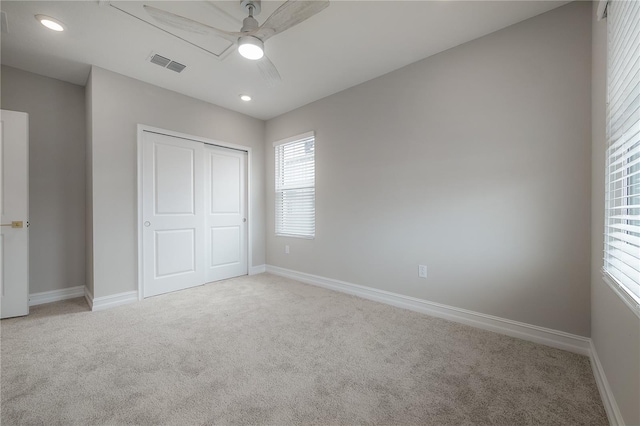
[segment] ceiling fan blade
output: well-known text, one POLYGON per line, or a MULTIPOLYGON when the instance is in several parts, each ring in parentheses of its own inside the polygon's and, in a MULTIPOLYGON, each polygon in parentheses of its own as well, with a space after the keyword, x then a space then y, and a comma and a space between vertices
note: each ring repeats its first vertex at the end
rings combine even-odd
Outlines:
POLYGON ((145 11, 152 17, 158 21, 173 27, 179 29, 199 34, 208 35, 215 35, 235 43, 239 37, 243 35, 243 33, 237 32, 231 32, 212 27, 190 19, 151 6, 145 5, 143 6, 145 11))
POLYGON ((265 55, 261 59, 257 60, 257 64, 260 72, 266 83, 269 88, 273 87, 281 83, 281 77, 274 64, 265 55))
POLYGON ((305 0, 288 0, 269 16, 266 20, 253 35, 264 41, 270 37, 286 30, 304 21, 329 6, 329 0, 303 1, 305 0))

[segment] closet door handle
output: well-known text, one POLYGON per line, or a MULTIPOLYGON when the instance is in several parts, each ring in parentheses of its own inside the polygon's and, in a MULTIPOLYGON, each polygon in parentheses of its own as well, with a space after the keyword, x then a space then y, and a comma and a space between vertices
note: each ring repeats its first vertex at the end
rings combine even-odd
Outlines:
POLYGON ((243 223, 244 223, 248 220, 246 218, 243 218, 243 223))

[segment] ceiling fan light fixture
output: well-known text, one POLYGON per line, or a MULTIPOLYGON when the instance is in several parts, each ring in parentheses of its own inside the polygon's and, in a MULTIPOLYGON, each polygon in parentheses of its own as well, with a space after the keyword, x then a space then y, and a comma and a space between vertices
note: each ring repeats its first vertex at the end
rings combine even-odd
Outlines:
POLYGON ((37 14, 39 15, 35 15, 35 18, 44 26, 49 29, 57 32, 61 32, 65 29, 61 22, 60 22, 54 18, 44 15, 37 14))
POLYGON ((263 42, 259 39, 255 37, 251 36, 244 36, 239 38, 238 43, 238 50, 241 55, 246 58, 252 60, 256 60, 261 59, 264 55, 264 49, 263 42))

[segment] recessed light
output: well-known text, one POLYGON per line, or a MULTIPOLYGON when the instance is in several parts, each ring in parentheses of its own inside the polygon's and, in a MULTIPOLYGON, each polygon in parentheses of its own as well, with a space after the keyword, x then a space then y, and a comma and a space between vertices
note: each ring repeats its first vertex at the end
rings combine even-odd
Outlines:
POLYGON ((35 18, 43 25, 49 29, 53 30, 54 31, 60 32, 64 31, 64 27, 62 23, 54 18, 48 16, 42 15, 35 15, 35 18))
POLYGON ((240 95, 240 99, 243 101, 247 102, 252 100, 251 96, 243 94, 244 95, 240 95))

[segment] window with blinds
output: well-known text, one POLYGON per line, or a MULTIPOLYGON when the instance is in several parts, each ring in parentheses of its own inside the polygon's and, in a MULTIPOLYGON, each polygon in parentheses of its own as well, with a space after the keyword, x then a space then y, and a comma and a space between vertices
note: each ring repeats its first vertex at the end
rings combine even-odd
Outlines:
POLYGON ((608 90, 607 145, 605 227, 604 271, 622 291, 621 295, 637 309, 640 305, 640 1, 609 1, 607 8, 608 46, 608 90))
POLYGON ((315 237, 315 134, 311 132, 274 143, 275 151, 275 231, 276 235, 309 238, 315 237))

